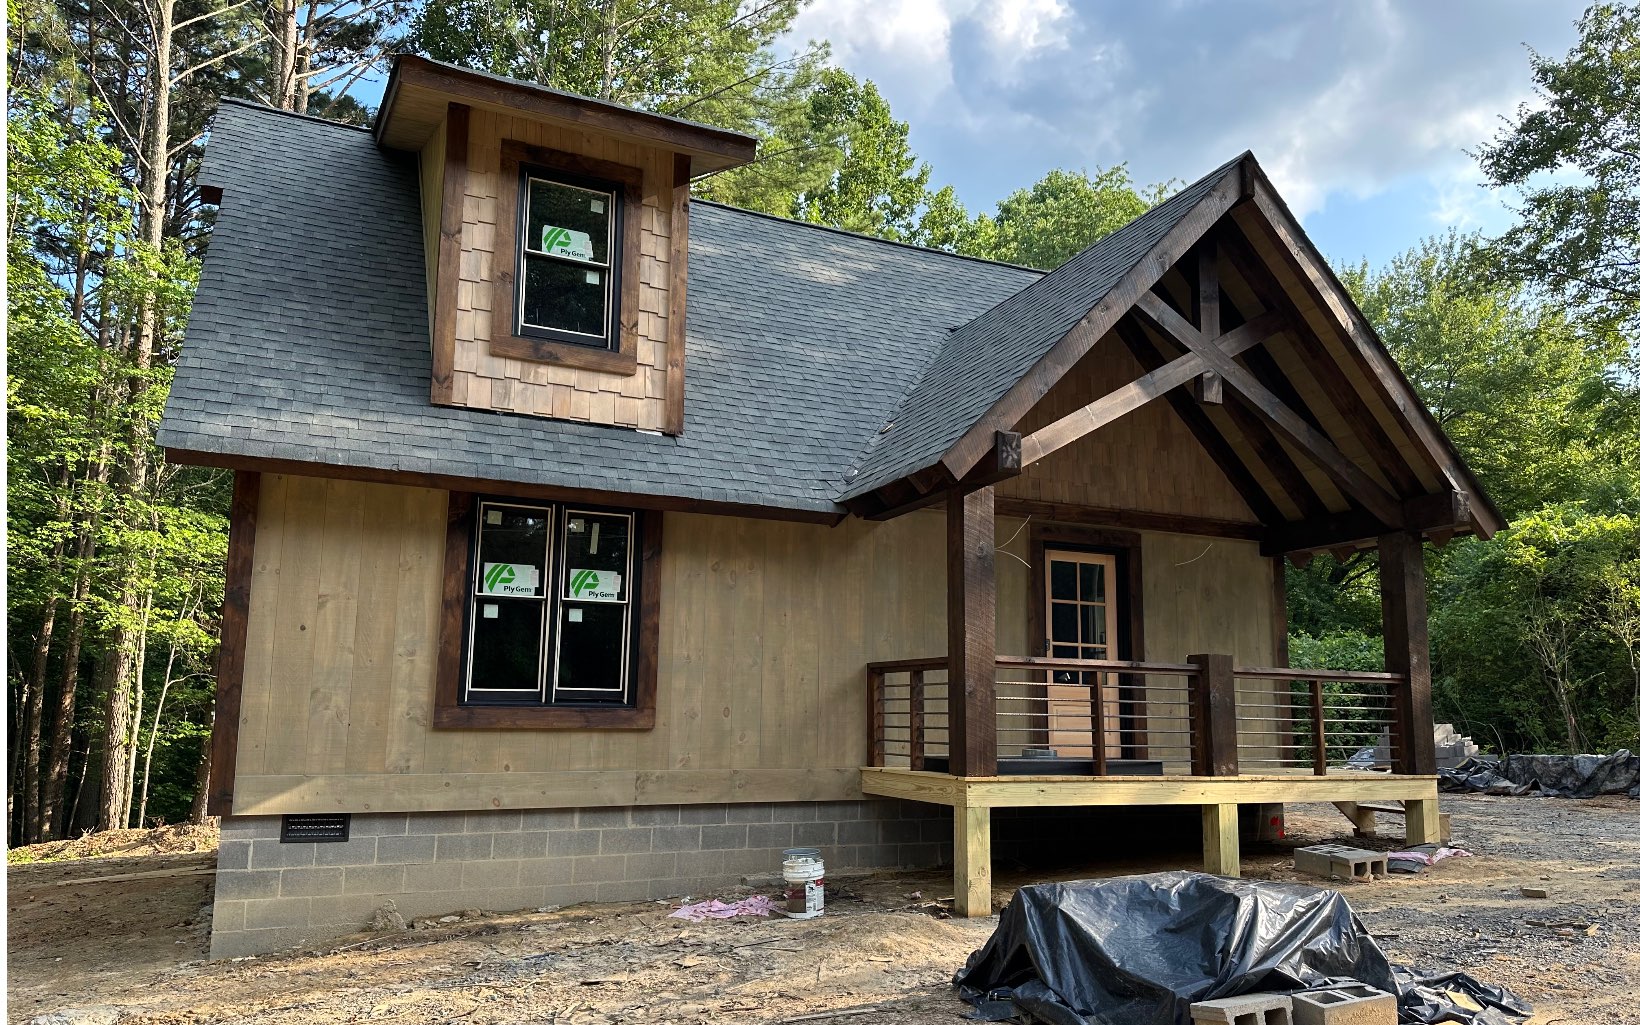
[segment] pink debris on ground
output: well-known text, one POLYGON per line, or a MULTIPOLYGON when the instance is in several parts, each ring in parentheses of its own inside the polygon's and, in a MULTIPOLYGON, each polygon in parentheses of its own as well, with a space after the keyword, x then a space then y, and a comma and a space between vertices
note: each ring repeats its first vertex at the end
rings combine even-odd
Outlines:
POLYGON ((1431 854, 1411 850, 1389 853, 1389 858, 1393 860, 1405 860, 1427 865, 1432 865, 1451 857, 1472 857, 1471 853, 1465 850, 1454 848, 1443 847, 1431 854))
POLYGON ((727 903, 714 899, 680 907, 668 916, 696 922, 712 919, 727 919, 743 915, 762 916, 767 917, 778 906, 771 897, 756 895, 734 903, 727 903))

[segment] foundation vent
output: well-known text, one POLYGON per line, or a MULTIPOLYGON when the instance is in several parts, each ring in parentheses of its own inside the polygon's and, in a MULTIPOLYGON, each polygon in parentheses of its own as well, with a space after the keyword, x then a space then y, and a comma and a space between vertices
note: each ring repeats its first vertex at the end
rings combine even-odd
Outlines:
POLYGON ((280 843, 305 843, 346 842, 349 838, 350 814, 310 814, 306 815, 287 815, 282 817, 280 843))

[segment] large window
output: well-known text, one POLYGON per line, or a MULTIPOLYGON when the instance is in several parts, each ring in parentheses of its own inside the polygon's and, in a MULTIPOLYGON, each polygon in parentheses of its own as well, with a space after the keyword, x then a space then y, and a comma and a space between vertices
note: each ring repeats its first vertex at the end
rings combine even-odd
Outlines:
POLYGON ((538 168, 523 168, 520 200, 522 227, 518 249, 516 329, 519 333, 609 349, 616 334, 619 267, 612 254, 618 253, 622 226, 616 185, 568 177, 538 168))
POLYGON ((567 727, 608 725, 643 729, 653 722, 655 620, 658 577, 659 514, 582 505, 453 495, 445 574, 445 612, 435 724, 444 726, 567 727))
POLYGON ((495 356, 628 376, 637 372, 644 172, 635 167, 530 145, 514 140, 502 140, 492 290, 489 350, 495 356))

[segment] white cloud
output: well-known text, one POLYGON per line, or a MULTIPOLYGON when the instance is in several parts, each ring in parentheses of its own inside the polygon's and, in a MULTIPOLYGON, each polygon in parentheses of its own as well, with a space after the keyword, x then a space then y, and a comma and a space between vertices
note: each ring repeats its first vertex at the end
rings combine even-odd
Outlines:
POLYGON ((1140 181, 1194 177, 1251 147, 1300 216, 1334 198, 1367 198, 1413 176, 1439 181, 1436 216, 1462 224, 1465 192, 1455 176, 1476 177, 1464 150, 1488 138, 1501 114, 1529 95, 1525 42, 1551 54, 1568 47, 1582 0, 1443 0, 1376 0, 1345 4, 1316 4, 1300 0, 1249 0, 1235 4, 1190 0, 1111 4, 1057 0, 817 0, 798 20, 799 35, 829 39, 841 66, 877 81, 899 115, 912 121, 914 143, 942 180, 955 180, 971 205, 982 207, 1054 166, 1106 166, 1126 160, 1140 181))

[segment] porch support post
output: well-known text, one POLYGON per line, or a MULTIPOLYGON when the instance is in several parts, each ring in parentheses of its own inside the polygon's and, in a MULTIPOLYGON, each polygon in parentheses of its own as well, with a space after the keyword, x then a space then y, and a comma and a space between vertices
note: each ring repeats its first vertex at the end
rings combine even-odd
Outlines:
POLYGON ((996 655, 995 646, 994 491, 990 485, 965 494, 952 493, 947 499, 948 671, 950 772, 957 777, 997 775, 995 699, 996 655))
POLYGON ((1193 654, 1186 660, 1199 668, 1193 687, 1193 725, 1195 730, 1192 771, 1197 776, 1234 776, 1239 774, 1233 657, 1227 654, 1193 654))
POLYGON ((1405 800, 1406 842, 1409 847, 1442 842, 1438 798, 1423 800, 1405 800))
POLYGON ((1400 531, 1380 535, 1378 542, 1386 671, 1405 675, 1406 681, 1396 694, 1392 769, 1397 774, 1433 775, 1436 770, 1435 760, 1424 560, 1421 536, 1413 532, 1400 531))
POLYGON ((1235 803, 1202 805, 1202 816, 1204 859, 1204 871, 1210 874, 1225 876, 1239 876, 1241 872, 1239 844, 1239 806, 1235 803))
POLYGON ((953 807, 954 843, 954 898, 956 915, 967 918, 991 916, 992 911, 991 836, 991 809, 987 807, 970 807, 959 804, 953 807))

